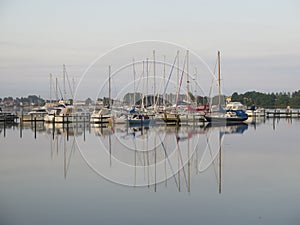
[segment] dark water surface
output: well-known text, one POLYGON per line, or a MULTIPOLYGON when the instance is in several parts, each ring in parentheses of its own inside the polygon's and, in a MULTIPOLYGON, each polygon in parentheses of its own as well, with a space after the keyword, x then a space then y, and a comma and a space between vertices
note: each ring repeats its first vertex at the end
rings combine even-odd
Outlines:
POLYGON ((0 224, 44 225, 49 224, 178 224, 271 224, 300 224, 300 120, 270 119, 241 126, 219 127, 182 126, 181 128, 169 127, 130 128, 123 125, 112 128, 86 127, 67 128, 60 126, 52 127, 46 124, 37 124, 36 131, 33 124, 24 124, 22 128, 18 126, 0 126, 0 224))

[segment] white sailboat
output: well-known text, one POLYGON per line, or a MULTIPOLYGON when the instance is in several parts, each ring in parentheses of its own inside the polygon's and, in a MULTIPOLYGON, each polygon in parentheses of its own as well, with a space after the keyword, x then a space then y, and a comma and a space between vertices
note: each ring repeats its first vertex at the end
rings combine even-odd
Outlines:
POLYGON ((111 113, 112 102, 111 101, 111 66, 109 66, 109 81, 108 79, 109 85, 109 100, 107 108, 105 107, 103 107, 99 109, 94 110, 94 111, 91 116, 90 121, 92 123, 108 123, 112 121, 113 117, 111 113))
MULTIPOLYGON (((75 108, 67 98, 66 85, 65 85, 67 74, 65 65, 63 65, 63 90, 62 97, 63 99, 59 101, 57 100, 58 102, 56 106, 50 109, 48 114, 44 115, 44 121, 50 123, 50 122, 55 123, 73 123, 82 122, 86 121, 88 116, 85 112, 77 110, 75 108)), ((50 77, 50 102, 52 102, 51 88, 52 78, 52 74, 50 77)), ((56 95, 56 99, 58 99, 58 82, 56 77, 56 95)), ((70 90, 72 98, 73 98, 73 92, 74 91, 70 90)))
POLYGON ((246 120, 247 120, 248 116, 245 112, 245 111, 241 109, 235 110, 231 109, 227 110, 222 109, 221 105, 221 101, 220 76, 220 53, 218 50, 218 111, 214 112, 211 111, 204 116, 207 122, 221 124, 225 124, 240 123, 246 120))

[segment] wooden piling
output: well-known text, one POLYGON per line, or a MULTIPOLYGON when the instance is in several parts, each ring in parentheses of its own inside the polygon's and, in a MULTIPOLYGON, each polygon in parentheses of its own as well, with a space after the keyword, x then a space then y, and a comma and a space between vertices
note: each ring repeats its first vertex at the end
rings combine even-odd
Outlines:
POLYGON ((36 140, 36 116, 34 119, 34 137, 36 140))

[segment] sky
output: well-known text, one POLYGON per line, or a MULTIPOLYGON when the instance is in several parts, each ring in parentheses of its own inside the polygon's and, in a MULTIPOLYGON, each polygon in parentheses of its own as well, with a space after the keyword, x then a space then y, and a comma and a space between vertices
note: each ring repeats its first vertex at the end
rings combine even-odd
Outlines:
MULTIPOLYGON (((145 40, 160 40, 178 44, 194 51, 213 69, 215 64, 217 51, 221 51, 222 77, 222 88, 224 93, 228 95, 234 92, 242 93, 253 90, 263 92, 295 91, 300 89, 300 3, 296 0, 279 1, 275 0, 254 0, 250 1, 234 0, 220 1, 212 0, 182 1, 172 0, 158 1, 154 0, 150 1, 134 0, 130 1, 104 1, 83 0, 65 1, 51 0, 39 1, 30 0, 26 1, 0 0, 0 97, 9 96, 26 96, 30 94, 35 94, 45 98, 49 98, 49 73, 60 77, 62 73, 62 65, 66 64, 68 75, 78 81, 92 62, 98 57, 118 46, 133 42, 145 40)), ((128 52, 128 59, 132 57, 129 47, 128 52)), ((118 61, 117 57, 111 61, 118 61)), ((106 73, 99 76, 107 76, 106 73)))

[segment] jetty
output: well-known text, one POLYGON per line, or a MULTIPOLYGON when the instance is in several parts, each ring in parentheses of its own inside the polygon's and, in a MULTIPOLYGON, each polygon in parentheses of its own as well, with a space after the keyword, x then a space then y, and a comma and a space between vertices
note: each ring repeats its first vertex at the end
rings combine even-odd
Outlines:
POLYGON ((11 113, 1 112, 0 115, 0 122, 9 123, 16 123, 18 119, 17 115, 11 113))
POLYGON ((269 118, 300 118, 300 111, 299 109, 295 110, 296 109, 292 110, 292 109, 287 110, 289 109, 285 110, 275 109, 274 110, 270 110, 266 111, 266 117, 269 118))

